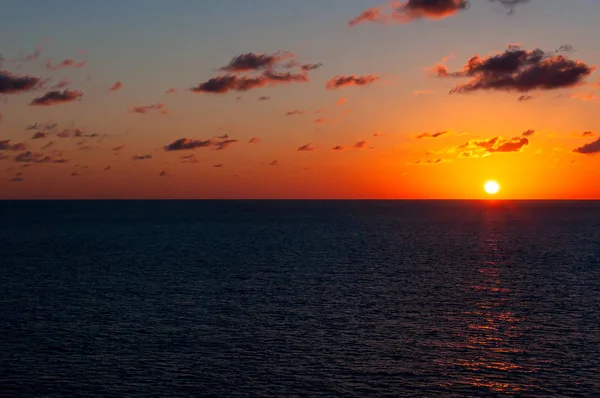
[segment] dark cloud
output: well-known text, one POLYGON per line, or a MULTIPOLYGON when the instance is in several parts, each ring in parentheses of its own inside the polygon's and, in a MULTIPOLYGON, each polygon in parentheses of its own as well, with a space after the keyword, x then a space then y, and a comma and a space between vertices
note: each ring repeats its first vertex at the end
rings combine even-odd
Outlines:
POLYGON ((29 151, 25 151, 15 156, 14 161, 24 163, 66 163, 69 162, 65 159, 56 159, 43 153, 38 153, 29 151))
POLYGON ((163 147, 165 151, 190 150, 197 148, 201 148, 208 147, 214 144, 214 142, 212 139, 204 140, 194 140, 185 138, 181 138, 163 147))
POLYGON ((46 62, 46 67, 51 70, 57 70, 63 68, 71 67, 76 68, 81 68, 85 66, 86 65, 86 61, 84 61, 78 62, 70 58, 64 60, 57 64, 53 65, 52 64, 50 60, 46 62))
POLYGON ((223 140, 218 140, 213 142, 215 151, 216 150, 223 150, 230 146, 232 144, 239 142, 237 139, 221 139, 223 140))
POLYGON ((531 136, 535 134, 535 130, 530 130, 532 129, 528 130, 522 133, 522 136, 527 137, 531 136))
POLYGON ((276 72, 271 70, 267 70, 258 76, 247 76, 227 75, 214 77, 190 89, 192 91, 198 93, 204 93, 223 94, 232 91, 246 91, 257 88, 282 84, 288 84, 296 82, 304 83, 308 82, 308 76, 304 73, 295 74, 288 72, 276 72))
POLYGON ((518 97, 518 101, 522 102, 524 101, 528 101, 533 99, 533 96, 529 95, 522 95, 518 97))
POLYGON ((268 69, 273 67, 282 60, 292 57, 293 54, 286 52, 279 52, 274 54, 256 53, 249 52, 249 53, 242 54, 232 58, 229 64, 223 67, 219 68, 219 70, 227 72, 244 72, 258 70, 268 69))
POLYGON ((212 166, 216 168, 221 168, 225 165, 221 163, 220 164, 216 164, 212 166))
POLYGON ((0 150, 19 151, 23 151, 26 149, 26 145, 23 143, 17 143, 13 144, 12 145, 11 140, 0 140, 0 150))
POLYGON ((111 168, 111 165, 109 165, 105 167, 104 170, 105 171, 111 170, 112 166, 111 168))
POLYGON ((35 133, 34 134, 31 138, 32 139, 43 139, 48 137, 49 133, 40 131, 39 131, 35 133))
POLYGON ((109 89, 109 91, 117 91, 122 88, 122 82, 118 81, 117 80, 109 89))
POLYGON ((549 90, 576 86, 583 83, 586 78, 594 72, 595 67, 578 60, 573 60, 555 53, 547 53, 539 49, 531 50, 531 51, 512 46, 500 54, 488 56, 484 58, 477 55, 469 59, 461 71, 449 72, 444 65, 435 65, 434 70, 438 77, 462 77, 471 78, 469 82, 456 86, 449 94, 471 92, 481 90, 512 91, 524 93, 535 90, 549 90))
POLYGON ((255 138, 251 138, 248 142, 252 144, 257 144, 261 142, 260 138, 254 137, 255 138))
POLYGON ((467 0, 408 0, 395 8, 392 15, 393 19, 399 22, 408 22, 417 19, 425 18, 434 19, 440 19, 457 14, 460 11, 464 10, 468 7, 469 3, 467 0))
POLYGON ((257 98, 259 99, 257 100, 262 101, 267 101, 271 99, 271 97, 269 96, 262 96, 257 98))
POLYGON ((439 159, 440 158, 436 159, 420 160, 418 160, 414 162, 415 164, 432 165, 441 163, 445 160, 443 159, 439 159))
POLYGON ((184 163, 198 163, 198 160, 194 154, 190 154, 190 155, 181 156, 180 158, 183 164, 184 163))
POLYGON ((323 64, 321 63, 317 63, 313 64, 309 63, 308 64, 304 64, 299 67, 304 71, 310 71, 315 70, 323 66, 323 64))
POLYGON ((149 114, 147 113, 158 111, 162 114, 167 114, 168 112, 165 105, 161 103, 157 104, 142 106, 132 106, 130 110, 134 113, 141 114, 149 114))
POLYGON ((292 110, 294 111, 290 111, 286 112, 285 116, 302 115, 306 113, 306 111, 296 110, 292 110))
POLYGON ((10 179, 10 182, 19 182, 23 181, 23 178, 21 177, 14 177, 10 179))
POLYGON ((582 137, 593 137, 594 135, 595 134, 591 131, 586 131, 582 133, 582 137))
POLYGON ((428 132, 417 135, 415 138, 418 139, 432 138, 436 138, 440 137, 449 133, 448 131, 439 131, 441 132, 432 133, 428 133, 428 132))
POLYGON ((308 143, 308 144, 303 145, 297 148, 297 151, 314 151, 314 147, 310 144, 312 143, 308 143))
POLYGON ((344 147, 340 145, 333 147, 332 150, 337 151, 343 151, 344 149, 344 147))
POLYGON ((381 78, 377 76, 373 75, 369 75, 359 76, 352 75, 348 76, 336 76, 328 81, 326 83, 326 89, 335 89, 347 86, 362 86, 373 83, 381 78))
POLYGON ((278 161, 276 160, 274 160, 270 162, 269 165, 272 166, 276 166, 278 165, 278 161))
POLYGON ((353 147, 353 148, 358 149, 362 149, 366 147, 367 143, 366 141, 360 141, 356 143, 355 143, 353 147))
POLYGON ((37 106, 48 106, 66 103, 72 102, 82 97, 83 93, 80 91, 65 90, 61 92, 59 91, 50 91, 41 97, 36 98, 28 105, 37 106))
POLYGON ((141 155, 137 154, 132 157, 132 160, 143 160, 152 159, 152 155, 151 154, 147 154, 141 155))
POLYGON ((0 94, 14 94, 22 92, 26 92, 34 89, 38 87, 41 83, 41 79, 37 77, 25 75, 14 75, 9 72, 5 71, 0 71, 0 94))
POLYGON ((164 177, 167 176, 167 172, 164 170, 160 172, 159 175, 160 177, 164 177))
POLYGON ((573 150, 573 152, 581 154, 590 155, 596 154, 600 153, 600 138, 588 144, 587 144, 573 150))
POLYGON ((471 149, 477 152, 489 153, 504 152, 519 152, 530 143, 527 137, 521 136, 508 139, 501 137, 494 137, 490 139, 478 140, 472 140, 460 146, 459 149, 471 149))

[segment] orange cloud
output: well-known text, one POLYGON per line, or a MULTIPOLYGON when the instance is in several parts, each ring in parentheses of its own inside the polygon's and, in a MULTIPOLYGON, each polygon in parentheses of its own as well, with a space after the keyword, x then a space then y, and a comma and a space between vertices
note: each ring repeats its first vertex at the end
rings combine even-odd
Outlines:
POLYGON ((68 58, 53 66, 50 60, 46 63, 46 67, 51 70, 56 70, 67 67, 80 68, 84 67, 86 65, 86 61, 84 61, 78 62, 70 58, 68 58))
POLYGON ((122 88, 122 82, 118 81, 117 80, 109 89, 109 91, 116 91, 122 88))
POLYGON ((315 148, 313 147, 311 143, 310 143, 303 145, 297 148, 297 151, 314 151, 315 148))
POLYGON ((149 105, 143 106, 133 106, 129 109, 132 113, 141 114, 147 114, 154 111, 160 111, 161 114, 167 114, 168 110, 164 109, 167 107, 164 104, 160 103, 158 104, 149 105))

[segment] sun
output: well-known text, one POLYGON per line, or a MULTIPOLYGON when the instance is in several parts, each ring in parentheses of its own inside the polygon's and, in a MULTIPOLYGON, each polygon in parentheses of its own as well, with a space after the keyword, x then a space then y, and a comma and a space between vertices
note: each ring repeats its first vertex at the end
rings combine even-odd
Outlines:
POLYGON ((493 195, 497 194, 500 190, 500 186, 497 182, 493 180, 489 180, 484 184, 484 188, 485 192, 491 195, 493 195))

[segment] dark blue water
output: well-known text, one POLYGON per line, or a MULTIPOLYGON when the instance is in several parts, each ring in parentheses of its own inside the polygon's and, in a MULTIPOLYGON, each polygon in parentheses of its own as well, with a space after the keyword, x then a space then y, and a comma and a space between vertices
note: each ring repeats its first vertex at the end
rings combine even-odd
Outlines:
POLYGON ((30 397, 219 396, 224 397, 367 396, 448 397, 471 396, 543 396, 600 397, 600 202, 307 202, 285 201, 243 202, 106 202, 0 202, 0 395, 30 397))

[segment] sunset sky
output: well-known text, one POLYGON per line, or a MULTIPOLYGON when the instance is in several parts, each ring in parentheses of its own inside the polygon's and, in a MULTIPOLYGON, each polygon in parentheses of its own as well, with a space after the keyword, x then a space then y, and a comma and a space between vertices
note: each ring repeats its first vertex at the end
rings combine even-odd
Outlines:
POLYGON ((388 2, 367 0, 288 0, 214 1, 178 0, 80 1, 4 0, 0 20, 0 198, 382 198, 485 198, 483 184, 492 178, 502 185, 498 198, 600 199, 600 80, 596 65, 600 63, 597 22, 600 11, 599 0, 470 0, 416 0, 388 2))

